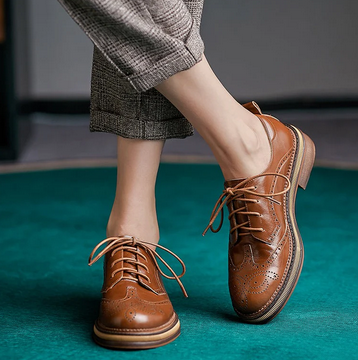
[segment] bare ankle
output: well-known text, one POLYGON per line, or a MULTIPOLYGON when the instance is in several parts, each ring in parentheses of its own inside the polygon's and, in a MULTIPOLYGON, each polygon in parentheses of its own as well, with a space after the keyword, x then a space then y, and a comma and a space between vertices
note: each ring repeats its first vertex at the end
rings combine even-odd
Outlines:
POLYGON ((129 219, 124 220, 117 217, 111 216, 109 220, 107 225, 106 232, 107 237, 118 236, 122 236, 127 235, 136 237, 142 241, 143 241, 155 244, 159 243, 159 227, 156 219, 148 220, 148 217, 146 220, 134 219, 129 219))
POLYGON ((240 124, 241 126, 233 132, 230 136, 228 143, 231 147, 226 149, 222 156, 218 158, 223 174, 226 180, 232 179, 243 178, 256 175, 264 171, 268 166, 270 158, 270 146, 267 134, 260 120, 254 114, 249 121, 240 124))

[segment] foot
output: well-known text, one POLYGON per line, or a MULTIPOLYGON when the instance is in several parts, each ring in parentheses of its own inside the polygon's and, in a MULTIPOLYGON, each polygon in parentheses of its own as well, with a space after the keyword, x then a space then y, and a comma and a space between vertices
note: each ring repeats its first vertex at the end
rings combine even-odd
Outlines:
POLYGON ((243 179, 234 179, 225 182, 225 189, 214 209, 209 225, 204 233, 210 228, 216 233, 221 228, 222 220, 217 230, 212 227, 213 222, 226 203, 228 207, 230 223, 229 254, 229 288, 232 302, 234 309, 242 321, 254 323, 263 323, 271 320, 282 310, 292 293, 296 285, 302 268, 304 251, 302 241, 296 221, 295 214, 295 199, 298 186, 305 188, 308 181, 315 157, 315 148, 311 139, 295 127, 283 124, 273 117, 262 114, 256 103, 250 103, 243 105, 255 114, 261 121, 267 131, 271 148, 271 158, 265 171, 258 175, 243 179))
POLYGON ((182 274, 178 275, 165 263, 173 276, 169 276, 163 273, 159 267, 156 258, 161 259, 153 248, 151 243, 144 242, 130 236, 118 236, 105 239, 95 247, 90 257, 89 264, 90 266, 105 254, 105 265, 104 282, 102 290, 103 296, 100 307, 100 314, 94 326, 93 337, 96 343, 107 348, 130 349, 145 349, 158 347, 170 343, 180 335, 180 323, 177 315, 174 311, 161 279, 160 274, 168 278, 177 280, 183 291, 185 296, 187 296, 180 279, 185 274, 185 265, 175 254, 161 246, 156 246, 172 254, 181 264, 183 268, 182 274), (94 256, 98 249, 104 245, 104 249, 94 256))

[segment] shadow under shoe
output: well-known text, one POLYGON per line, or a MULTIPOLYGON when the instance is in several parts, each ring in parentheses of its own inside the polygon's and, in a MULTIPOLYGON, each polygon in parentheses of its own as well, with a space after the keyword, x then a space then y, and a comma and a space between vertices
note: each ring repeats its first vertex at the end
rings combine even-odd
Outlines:
POLYGON ((173 255, 181 264, 183 268, 182 274, 178 275, 166 264, 157 252, 149 247, 150 243, 144 242, 129 236, 120 236, 106 239, 97 245, 91 254, 89 264, 91 265, 105 254, 104 275, 104 281, 102 291, 103 297, 101 301, 99 316, 94 326, 93 337, 96 343, 107 348, 130 349, 145 349, 158 347, 169 343, 180 335, 180 322, 175 312, 162 282, 161 275, 171 279, 176 279, 181 287, 186 297, 187 295, 179 278, 185 274, 185 264, 173 253, 160 245, 156 245, 173 255), (169 276, 163 273, 158 264, 157 257, 166 265, 173 275, 169 276), (105 243, 105 248, 93 259, 95 252, 105 243))
POLYGON ((232 302, 234 309, 242 321, 254 323, 265 323, 274 318, 283 308, 294 290, 302 268, 304 253, 302 241, 296 221, 295 214, 295 202, 298 185, 305 189, 313 166, 315 155, 315 148, 312 140, 298 129, 292 126, 283 124, 273 116, 263 115, 257 104, 253 102, 243 105, 259 118, 265 128, 271 147, 271 158, 268 166, 263 173, 246 179, 234 179, 225 182, 223 192, 213 210, 209 224, 204 233, 210 228, 214 232, 220 231, 223 220, 223 205, 227 205, 229 212, 230 227, 229 248, 229 288, 232 302), (221 223, 217 229, 213 229, 213 222, 221 211, 221 223))

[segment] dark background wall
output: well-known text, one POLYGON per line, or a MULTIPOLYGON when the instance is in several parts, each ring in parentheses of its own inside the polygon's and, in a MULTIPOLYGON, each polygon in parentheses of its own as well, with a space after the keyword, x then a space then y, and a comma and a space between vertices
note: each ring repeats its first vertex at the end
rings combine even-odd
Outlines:
MULTIPOLYGON (((358 2, 353 0, 279 0, 275 1, 255 0, 246 1, 230 0, 206 0, 203 13, 202 33, 206 46, 206 55, 213 68, 226 87, 238 98, 272 100, 304 96, 325 97, 349 97, 358 98, 358 48, 357 44, 358 24, 356 20, 358 13, 358 2)), ((44 99, 89 99, 92 44, 63 9, 56 0, 13 0, 15 7, 16 42, 17 60, 16 64, 18 93, 21 98, 33 100, 44 99)))

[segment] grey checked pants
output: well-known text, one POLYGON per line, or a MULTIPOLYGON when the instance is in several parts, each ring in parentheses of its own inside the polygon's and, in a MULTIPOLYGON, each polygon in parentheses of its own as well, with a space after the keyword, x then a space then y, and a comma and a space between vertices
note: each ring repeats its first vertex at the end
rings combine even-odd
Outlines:
POLYGON ((204 45, 200 35, 200 23, 204 0, 58 0, 70 15, 94 43, 91 85, 91 108, 90 131, 99 131, 113 133, 123 137, 152 140, 187 137, 193 134, 193 127, 172 104, 153 87, 177 72, 188 69, 200 61, 204 50, 204 45))

